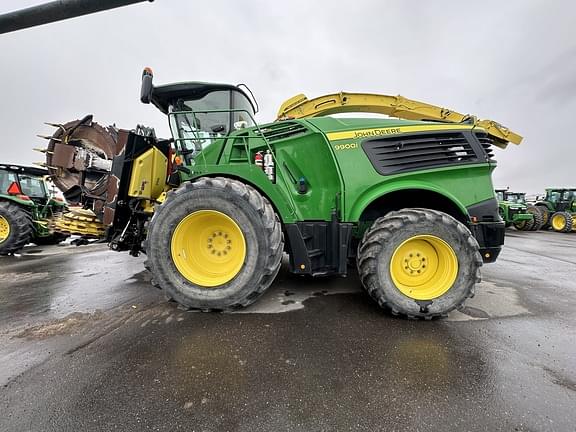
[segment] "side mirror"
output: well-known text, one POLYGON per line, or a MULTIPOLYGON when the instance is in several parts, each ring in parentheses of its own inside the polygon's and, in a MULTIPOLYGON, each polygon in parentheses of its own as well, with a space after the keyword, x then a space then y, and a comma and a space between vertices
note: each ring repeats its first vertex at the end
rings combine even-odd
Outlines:
POLYGON ((153 87, 153 74, 151 68, 145 67, 142 74, 141 92, 140 99, 142 103, 148 104, 151 102, 153 87))

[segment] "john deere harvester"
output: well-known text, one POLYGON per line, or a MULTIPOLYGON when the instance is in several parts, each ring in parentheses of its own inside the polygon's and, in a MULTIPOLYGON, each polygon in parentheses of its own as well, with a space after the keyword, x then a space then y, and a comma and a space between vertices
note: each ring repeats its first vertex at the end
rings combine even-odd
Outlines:
POLYGON ((309 100, 301 94, 283 103, 276 121, 258 126, 254 120, 255 104, 244 88, 234 85, 193 82, 154 86, 150 69, 143 72, 141 101, 155 105, 167 118, 174 138, 167 140, 156 139, 153 129, 108 130, 113 142, 104 150, 105 138, 85 139, 95 125, 91 118, 58 127, 50 142, 46 161, 52 175, 74 177, 82 194, 85 204, 102 220, 112 249, 146 254, 154 285, 184 307, 206 311, 227 311, 250 305, 269 287, 278 273, 284 252, 289 255, 289 270, 296 275, 347 276, 350 262, 356 264, 364 288, 381 306, 408 317, 430 318, 447 314, 473 295, 483 262, 495 262, 504 240, 504 223, 500 217, 491 179, 496 164, 492 148, 520 142, 522 138, 495 122, 483 121, 442 108, 396 96, 341 93, 309 100), (404 119, 358 118, 334 118, 327 115, 345 112, 381 113, 404 119), (103 168, 112 159, 111 173, 105 175, 103 168))
POLYGON ((535 225, 535 219, 534 214, 528 211, 528 207, 525 200, 525 193, 510 192, 508 189, 496 189, 496 195, 498 200, 499 210, 499 214, 504 221, 507 227, 512 226, 519 230, 532 230, 535 225))
POLYGON ((52 220, 64 212, 66 205, 64 201, 53 196, 44 178, 48 174, 47 171, 39 168, 14 165, 0 165, 0 255, 4 255, 17 252, 27 244, 31 242, 41 245, 57 244, 66 239, 67 235, 54 231, 51 226, 52 220))
POLYGON ((536 205, 542 215, 543 221, 543 226, 547 228, 551 226, 554 231, 561 232, 570 232, 576 229, 576 188, 547 188, 545 196, 543 200, 536 202, 536 205))

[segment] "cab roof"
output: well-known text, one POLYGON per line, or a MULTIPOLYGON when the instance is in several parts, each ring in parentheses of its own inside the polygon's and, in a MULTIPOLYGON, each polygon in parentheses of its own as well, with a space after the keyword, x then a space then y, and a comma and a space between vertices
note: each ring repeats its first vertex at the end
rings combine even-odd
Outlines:
POLYGON ((576 187, 551 187, 544 189, 547 191, 576 191, 576 187))
POLYGON ((0 170, 4 170, 21 174, 25 174, 35 176, 48 176, 48 170, 39 167, 27 166, 11 164, 0 164, 0 170))
POLYGON ((161 111, 167 115, 169 106, 175 99, 183 98, 192 99, 199 99, 214 91, 227 90, 236 91, 242 93, 250 102, 254 109, 252 101, 242 89, 234 85, 217 83, 195 82, 184 82, 157 86, 153 87, 151 99, 152 103, 161 111))

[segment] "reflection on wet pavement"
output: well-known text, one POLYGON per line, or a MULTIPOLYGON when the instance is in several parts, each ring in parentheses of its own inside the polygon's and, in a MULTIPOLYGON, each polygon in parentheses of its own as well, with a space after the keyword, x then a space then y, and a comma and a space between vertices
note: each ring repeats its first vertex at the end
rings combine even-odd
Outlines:
POLYGON ((8 261, 0 258, 0 362, 5 366, 0 372, 0 409, 5 415, 0 421, 0 430, 55 430, 218 430, 257 431, 284 430, 452 430, 493 431, 574 430, 576 398, 576 329, 576 270, 559 265, 560 260, 575 260, 576 250, 568 248, 570 236, 560 238, 551 233, 536 233, 528 239, 515 234, 506 239, 508 246, 498 263, 484 268, 484 281, 464 310, 452 313, 448 319, 425 322, 397 319, 379 309, 360 289, 357 277, 312 280, 294 277, 283 271, 269 292, 247 310, 231 314, 188 313, 163 300, 162 293, 149 285, 149 275, 142 271, 142 260, 111 252, 98 245, 79 251, 27 255, 8 261))

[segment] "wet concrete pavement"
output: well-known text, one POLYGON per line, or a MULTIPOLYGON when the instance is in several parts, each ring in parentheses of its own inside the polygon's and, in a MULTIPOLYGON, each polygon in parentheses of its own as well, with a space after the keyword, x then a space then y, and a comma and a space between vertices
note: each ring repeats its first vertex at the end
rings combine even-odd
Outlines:
POLYGON ((239 314, 210 314, 185 312, 164 301, 161 292, 152 287, 139 259, 108 251, 105 246, 30 248, 19 258, 0 257, 0 431, 108 431, 112 430, 207 431, 330 431, 334 430, 575 431, 576 425, 576 236, 542 232, 528 233, 510 231, 499 263, 484 266, 482 287, 462 312, 454 312, 445 320, 422 322, 398 319, 380 310, 360 289, 357 277, 315 280, 296 278, 283 271, 261 301, 239 314))

